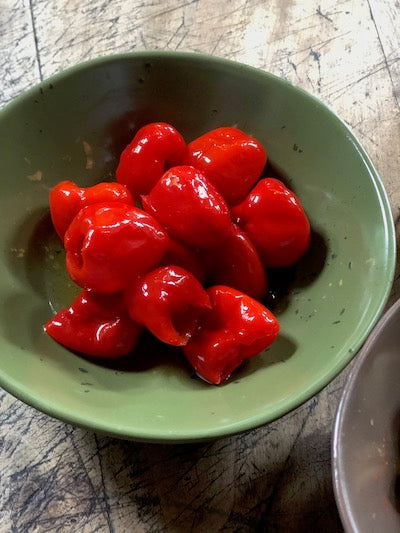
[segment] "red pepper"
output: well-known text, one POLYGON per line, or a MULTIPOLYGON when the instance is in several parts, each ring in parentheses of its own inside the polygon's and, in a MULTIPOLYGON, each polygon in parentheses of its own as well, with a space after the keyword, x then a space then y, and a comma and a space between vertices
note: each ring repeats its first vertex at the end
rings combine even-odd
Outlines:
POLYGON ((147 194, 167 169, 173 166, 183 164, 185 160, 187 152, 187 148, 184 139, 176 129, 167 123, 151 123, 139 129, 131 142, 122 152, 116 172, 116 177, 117 181, 127 186, 136 199, 142 194, 147 194))
POLYGON ((145 326, 158 338, 165 343, 177 346, 185 345, 196 328, 199 317, 205 310, 211 308, 210 300, 206 292, 196 278, 186 270, 176 266, 170 266, 159 268, 143 276, 138 282, 133 284, 126 292, 126 302, 129 313, 133 320, 145 326))
POLYGON ((213 284, 229 286, 238 290, 257 300, 261 300, 267 295, 267 276, 263 265, 257 251, 247 235, 237 226, 232 223, 232 231, 230 236, 228 236, 221 247, 216 247, 211 250, 207 250, 203 256, 209 272, 211 280, 213 284))
POLYGON ((95 203, 116 201, 133 205, 134 201, 128 189, 123 184, 103 182, 87 188, 81 188, 71 181, 62 181, 51 189, 49 197, 50 203, 50 211, 53 224, 61 240, 64 240, 65 233, 76 214, 84 207, 95 203))
POLYGON ((168 236, 154 218, 138 208, 117 202, 109 202, 90 205, 82 209, 74 219, 66 232, 64 243, 66 250, 66 263, 68 272, 72 280, 81 287, 104 293, 116 292, 122 290, 135 278, 149 271, 158 265, 168 246, 168 236))
POLYGON ((246 295, 234 289, 223 286, 214 286, 207 290, 213 309, 205 315, 187 345, 183 347, 185 355, 199 376, 214 384, 219 384, 226 380, 235 369, 245 360, 259 353, 271 344, 279 334, 279 323, 272 313, 260 303, 246 295))
POLYGON ((202 171, 209 180, 223 196, 229 206, 235 205, 244 199, 254 184, 259 178, 265 166, 267 158, 265 150, 259 141, 236 128, 230 127, 221 127, 208 132, 189 143, 187 163, 202 171))
POLYGON ((234 220, 247 234, 257 250, 266 268, 290 266, 299 260, 308 248, 310 241, 310 224, 299 200, 294 193, 290 190, 280 181, 274 178, 265 178, 258 183, 243 202, 232 209, 231 213, 234 220))
POLYGON ((223 198, 200 171, 190 166, 177 166, 167 171, 153 188, 148 196, 142 196, 143 209, 155 217, 171 236, 193 247, 208 247, 222 241, 231 231, 231 223, 229 210, 223 198))
POLYGON ((56 341, 66 347, 84 354, 102 358, 116 358, 127 354, 135 348, 139 334, 143 328, 130 319, 124 304, 122 294, 101 295, 85 290, 74 300, 69 309, 62 309, 51 319, 44 326, 45 331, 56 341))
POLYGON ((161 266, 176 265, 185 269, 195 276, 200 283, 204 284, 206 278, 206 274, 200 257, 196 250, 170 237, 168 247, 161 261, 161 266))

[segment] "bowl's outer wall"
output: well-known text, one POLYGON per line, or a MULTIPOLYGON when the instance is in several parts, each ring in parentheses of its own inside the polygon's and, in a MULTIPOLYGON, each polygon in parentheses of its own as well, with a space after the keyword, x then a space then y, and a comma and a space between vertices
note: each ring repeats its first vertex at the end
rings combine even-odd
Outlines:
POLYGON ((2 386, 23 400, 56 417, 97 430, 134 439, 178 441, 197 440, 241 431, 266 423, 296 407, 329 382, 353 357, 382 311, 391 287, 394 265, 394 229, 384 189, 365 153, 344 124, 319 101, 280 79, 252 68, 213 58, 184 54, 144 53, 109 58, 79 66, 48 80, 13 102, 0 112, 0 161, 1 189, 0 206, 4 222, 0 227, 2 275, 0 281, 2 361, 0 379, 2 386), (259 138, 267 148, 269 160, 299 196, 310 219, 314 234, 312 249, 301 264, 289 296, 281 302, 276 311, 281 324, 281 336, 271 349, 245 365, 226 386, 212 387, 193 378, 185 362, 176 353, 154 358, 150 350, 137 355, 137 363, 104 367, 61 348, 43 333, 42 324, 58 309, 69 304, 77 291, 66 276, 62 246, 51 228, 48 212, 48 192, 59 180, 72 179, 83 187, 113 177, 120 152, 139 126, 152 121, 166 121, 177 127, 188 141, 207 130, 222 125, 234 125, 259 138))

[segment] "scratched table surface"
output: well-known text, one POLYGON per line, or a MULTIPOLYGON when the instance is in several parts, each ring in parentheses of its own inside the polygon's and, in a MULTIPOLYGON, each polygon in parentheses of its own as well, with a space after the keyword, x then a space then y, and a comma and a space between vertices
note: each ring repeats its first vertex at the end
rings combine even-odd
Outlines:
MULTIPOLYGON (((349 367, 317 396, 276 422, 246 434, 207 443, 187 445, 138 444, 100 436, 47 417, 1 390, 0 394, 0 532, 131 532, 164 531, 169 532, 342 531, 333 495, 330 454, 332 423, 349 367)), ((25 89, 57 72, 83 60, 110 53, 148 49, 159 49, 204 52, 250 64, 278 75, 313 93, 337 112, 349 124, 364 145, 381 176, 389 196, 395 221, 399 219, 400 179, 400 3, 396 0, 269 0, 169 0, 0 0, 0 107, 5 105, 25 89)), ((389 304, 399 296, 399 287, 396 278, 389 304)))

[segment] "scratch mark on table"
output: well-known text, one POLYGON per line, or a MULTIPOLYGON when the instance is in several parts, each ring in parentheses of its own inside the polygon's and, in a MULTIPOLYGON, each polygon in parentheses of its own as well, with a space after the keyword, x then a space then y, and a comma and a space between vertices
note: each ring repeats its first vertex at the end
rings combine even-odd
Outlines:
POLYGON ((43 81, 42 67, 41 62, 39 48, 38 36, 36 28, 35 19, 34 13, 33 10, 32 0, 29 0, 29 9, 31 17, 32 26, 34 41, 35 46, 36 58, 38 66, 40 81, 43 81))
POLYGON ((101 481, 103 489, 104 499, 104 503, 106 518, 110 533, 114 533, 114 527, 112 521, 111 514, 111 510, 106 487, 103 467, 102 458, 99 448, 98 436, 94 433, 94 437, 98 453, 98 457, 100 472, 101 481))
POLYGON ((394 98, 395 98, 396 104, 400 112, 400 102, 399 97, 397 93, 395 84, 393 79, 392 74, 386 53, 383 45, 381 36, 375 19, 371 5, 370 0, 367 1, 369 8, 370 16, 375 28, 381 50, 384 58, 385 66, 388 72, 389 78, 392 86, 392 90, 394 98))

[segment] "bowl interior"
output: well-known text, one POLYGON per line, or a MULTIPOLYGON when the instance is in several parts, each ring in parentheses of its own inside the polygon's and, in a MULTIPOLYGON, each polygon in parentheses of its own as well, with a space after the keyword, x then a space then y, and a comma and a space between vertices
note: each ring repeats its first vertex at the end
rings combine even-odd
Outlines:
POLYGON ((364 151, 343 123, 320 102, 280 79, 254 69, 215 58, 185 54, 139 53, 96 60, 64 72, 28 92, 0 112, 0 159, 2 223, 0 229, 2 275, 0 279, 1 385, 23 400, 56 417, 114 435, 147 440, 196 440, 242 431, 273 420, 308 399, 338 373, 354 355, 376 321, 387 298, 393 276, 394 256, 393 224, 383 187, 364 151), (138 127, 150 121, 169 121, 189 140, 214 127, 233 124, 260 139, 267 148, 270 164, 299 196, 314 228, 311 249, 296 268, 281 275, 271 275, 271 284, 278 287, 274 309, 281 323, 281 336, 269 350, 244 365, 225 386, 211 387, 194 378, 179 353, 146 340, 134 358, 110 364, 98 364, 61 348, 42 332, 42 324, 57 310, 71 302, 78 289, 66 278, 63 249, 51 227, 48 208, 48 190, 61 179, 72 179, 84 187, 113 177, 120 152, 138 127))
POLYGON ((400 530, 400 401, 399 393, 400 371, 399 345, 400 341, 399 321, 400 317, 400 301, 397 301, 379 322, 362 350, 346 384, 336 418, 333 441, 333 477, 336 498, 345 530, 349 532, 358 531, 385 531, 385 533, 394 533, 400 530))

